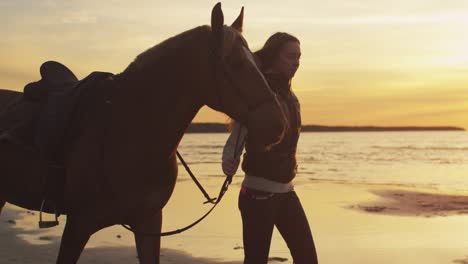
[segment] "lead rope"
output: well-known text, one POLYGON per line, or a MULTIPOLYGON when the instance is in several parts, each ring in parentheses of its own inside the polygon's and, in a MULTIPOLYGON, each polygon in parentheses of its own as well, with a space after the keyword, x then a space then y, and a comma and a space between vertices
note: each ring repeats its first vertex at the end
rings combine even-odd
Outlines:
MULTIPOLYGON (((223 184, 222 185, 217 198, 211 198, 198 181, 195 176, 191 171, 189 167, 183 159, 179 152, 177 151, 177 155, 181 161, 187 171, 196 184, 202 192, 207 200, 204 204, 208 203, 212 203, 213 205, 211 209, 196 221, 186 227, 171 231, 164 232, 158 233, 154 233, 138 232, 132 228, 128 225, 121 224, 123 225, 121 226, 135 234, 138 234, 146 236, 157 236, 161 237, 164 236, 168 236, 181 233, 191 228, 199 223, 209 215, 220 202, 222 198, 227 191, 229 186, 232 181, 232 176, 227 176, 223 184)), ((236 158, 238 149, 237 150, 241 132, 242 126, 237 136, 234 154, 234 158, 236 158)))

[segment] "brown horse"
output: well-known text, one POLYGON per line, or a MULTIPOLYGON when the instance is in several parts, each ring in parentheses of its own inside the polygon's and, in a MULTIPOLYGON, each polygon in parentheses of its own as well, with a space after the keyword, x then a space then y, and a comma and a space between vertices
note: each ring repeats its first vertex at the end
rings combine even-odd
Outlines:
MULTIPOLYGON (((249 130, 249 135, 260 145, 266 148, 280 140, 286 127, 283 113, 279 104, 256 66, 251 53, 242 35, 243 10, 232 26, 225 26, 221 7, 219 3, 212 10, 211 26, 201 26, 175 36, 140 54, 125 71, 101 82, 81 98, 72 123, 73 127, 65 155, 66 175, 64 212, 68 216, 61 243, 57 263, 76 263, 85 245, 92 234, 101 229, 117 224, 129 224, 136 232, 161 232, 162 209, 172 194, 177 175, 176 149, 186 129, 200 108, 205 105, 222 112, 243 123, 249 130)), ((36 195, 42 183, 37 174, 45 170, 39 158, 27 151, 17 147, 0 145, 0 170, 3 178, 0 190, 0 203, 28 200, 27 194, 36 195)), ((135 238, 140 263, 159 263, 160 238, 147 236, 136 233, 135 238)))

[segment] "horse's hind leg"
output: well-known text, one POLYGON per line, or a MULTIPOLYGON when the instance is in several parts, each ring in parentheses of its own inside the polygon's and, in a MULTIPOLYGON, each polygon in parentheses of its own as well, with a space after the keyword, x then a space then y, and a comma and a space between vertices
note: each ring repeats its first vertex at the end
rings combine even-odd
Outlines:
POLYGON ((79 221, 78 219, 74 219, 72 216, 68 216, 67 220, 63 234, 58 257, 57 264, 73 264, 77 262, 85 246, 93 232, 89 225, 87 221, 79 221))
POLYGON ((151 218, 138 223, 132 226, 136 232, 135 237, 136 245, 140 264, 159 264, 160 250, 160 236, 156 236, 144 235, 146 233, 158 234, 161 232, 162 220, 162 211, 160 211, 151 218))

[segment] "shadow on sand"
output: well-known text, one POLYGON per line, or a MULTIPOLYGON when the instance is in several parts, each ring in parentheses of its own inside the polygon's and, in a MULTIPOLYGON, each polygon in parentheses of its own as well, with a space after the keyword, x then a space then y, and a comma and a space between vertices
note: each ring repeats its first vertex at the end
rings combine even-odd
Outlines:
MULTIPOLYGON (((60 238, 43 236, 41 240, 44 240, 48 244, 40 245, 34 245, 27 242, 17 236, 18 234, 25 235, 38 235, 42 231, 36 230, 26 231, 15 227, 16 220, 22 219, 18 211, 5 208, 0 217, 0 259, 2 264, 30 264, 34 263, 39 264, 44 264, 55 263, 60 244, 60 238)), ((102 264, 119 264, 138 263, 135 247, 98 247, 94 248, 86 248, 83 253, 78 263, 83 264, 99 263, 102 264)), ((218 264, 239 264, 242 262, 224 262, 221 260, 214 259, 196 258, 180 250, 161 248, 161 263, 166 264, 175 264, 184 263, 189 264, 193 263, 218 264)))

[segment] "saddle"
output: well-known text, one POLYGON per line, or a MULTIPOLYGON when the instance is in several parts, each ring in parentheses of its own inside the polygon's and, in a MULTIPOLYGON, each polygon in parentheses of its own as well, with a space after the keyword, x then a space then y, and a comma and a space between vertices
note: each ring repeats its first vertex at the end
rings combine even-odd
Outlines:
POLYGON ((35 102, 40 102, 47 99, 47 97, 51 92, 70 89, 70 87, 74 87, 79 81, 75 75, 69 68, 62 64, 58 62, 54 61, 47 61, 41 65, 40 70, 41 80, 27 84, 24 88, 24 99, 35 102))
MULTIPOLYGON (((99 72, 93 72, 84 79, 79 80, 73 72, 66 66, 56 61, 47 61, 40 66, 41 80, 27 84, 24 88, 23 99, 27 101, 41 105, 41 110, 35 119, 33 133, 33 142, 36 148, 44 155, 46 159, 54 160, 52 153, 55 152, 62 147, 65 134, 73 118, 73 114, 82 94, 96 86, 98 82, 112 75, 111 73, 99 72)), ((54 167, 59 165, 60 161, 55 161, 54 167)))
POLYGON ((47 61, 41 65, 40 70, 41 80, 27 84, 22 94, 18 92, 9 91, 10 95, 6 104, 4 104, 0 110, 0 140, 12 140, 32 148, 34 144, 34 127, 38 118, 45 107, 46 107, 49 94, 55 91, 61 91, 65 93, 80 82, 74 73, 62 64, 54 61, 47 61))
MULTIPOLYGON (((41 211, 59 214, 60 203, 63 203, 63 193, 65 178, 65 170, 61 159, 64 153, 65 136, 72 122, 76 107, 83 94, 97 86, 100 81, 113 75, 111 73, 101 72, 94 72, 80 81, 68 67, 58 62, 48 61, 41 65, 40 70, 41 80, 27 84, 22 95, 17 96, 18 98, 0 113, 0 141, 4 140, 35 153, 46 162, 49 169, 44 176, 45 186, 43 190, 42 202, 40 205, 41 211), (51 156, 59 156, 53 159, 51 163, 51 156), (54 153, 52 155, 43 153, 54 153)), ((40 220, 40 227, 49 227, 57 225, 58 221, 44 221, 40 220)), ((22 206, 33 209, 40 201, 36 200, 22 206)))

